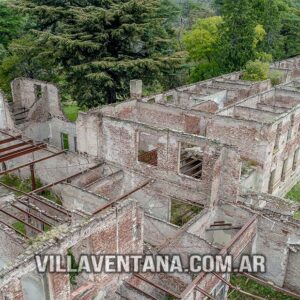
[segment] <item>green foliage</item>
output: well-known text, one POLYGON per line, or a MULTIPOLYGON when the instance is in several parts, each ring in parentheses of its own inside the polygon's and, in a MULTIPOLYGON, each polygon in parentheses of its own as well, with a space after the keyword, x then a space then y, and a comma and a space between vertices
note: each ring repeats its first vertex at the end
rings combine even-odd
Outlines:
MULTIPOLYGON (((299 38, 300 30, 300 5, 298 0, 252 0, 251 1, 247 1, 251 8, 247 13, 248 16, 253 19, 254 22, 261 25, 265 32, 265 37, 259 44, 257 48, 257 52, 264 52, 270 54, 275 59, 282 59, 297 55, 300 53, 300 36, 299 38)), ((218 13, 224 13, 224 19, 226 12, 226 1, 229 8, 230 9, 232 4, 225 0, 213 0, 218 13)), ((235 19, 238 20, 240 19, 239 13, 237 12, 235 19)), ((237 26, 243 24, 238 21, 237 26)), ((235 1, 240 2, 242 6, 243 1, 235 1)), ((248 4, 245 8, 249 9, 248 4)), ((240 30, 238 26, 236 30, 240 30)))
POLYGON ((79 108, 77 104, 64 104, 63 107, 63 111, 64 113, 71 122, 75 122, 77 119, 79 111, 79 108))
MULTIPOLYGON (((296 202, 300 202, 300 182, 299 182, 286 194, 285 198, 289 199, 296 202)), ((300 211, 298 211, 294 214, 294 218, 299 220, 300 218, 300 211)))
MULTIPOLYGON (((32 191, 31 180, 30 178, 22 180, 21 178, 15 175, 13 175, 8 174, 0 177, 0 182, 1 182, 11 187, 14 187, 19 190, 26 193, 32 191)), ((62 204, 61 199, 49 190, 44 190, 39 194, 46 198, 60 205, 62 204)), ((36 179, 36 188, 39 188, 43 186, 43 185, 39 179, 36 179)), ((19 196, 23 194, 17 192, 18 193, 15 194, 19 196)))
POLYGON ((185 29, 191 29, 193 25, 197 22, 197 20, 206 18, 214 16, 214 12, 210 6, 203 3, 191 0, 186 0, 181 2, 179 6, 181 11, 180 15, 182 24, 183 25, 185 29))
POLYGON ((220 72, 218 64, 216 62, 216 45, 219 38, 218 29, 222 22, 222 17, 211 17, 204 19, 199 19, 193 27, 191 31, 189 31, 184 35, 183 40, 185 46, 189 54, 189 59, 193 65, 191 76, 192 81, 197 81, 213 77, 219 74, 220 72))
POLYGON ((10 41, 18 37, 23 31, 24 26, 26 21, 25 18, 18 14, 12 9, 8 6, 8 2, 0 0, 0 45, 2 45, 2 47, 7 48, 8 45, 10 41))
POLYGON ((71 272, 69 272, 69 276, 70 282, 72 285, 77 285, 77 283, 76 279, 79 274, 79 270, 78 270, 79 266, 76 260, 71 248, 69 250, 68 248, 67 254, 70 258, 71 256, 71 266, 72 270, 76 270, 78 271, 71 272))
POLYGON ((32 13, 38 25, 37 35, 43 45, 52 52, 57 66, 62 66, 58 70, 65 74, 66 86, 71 96, 81 106, 85 105, 91 107, 103 103, 121 100, 128 96, 130 79, 141 78, 147 85, 155 79, 159 79, 166 88, 176 84, 176 73, 182 61, 182 54, 176 52, 176 45, 173 39, 174 34, 169 25, 169 19, 164 17, 158 0, 124 1, 88 1, 78 4, 74 2, 39 1, 23 0, 23 7, 28 13, 32 13))
POLYGON ((14 223, 13 222, 12 226, 15 230, 24 234, 25 236, 26 232, 25 224, 19 221, 18 221, 14 223))
POLYGON ((246 65, 247 62, 256 58, 256 50, 255 46, 256 38, 256 34, 255 29, 257 24, 255 21, 252 4, 252 0, 239 1, 233 0, 225 0, 222 9, 222 13, 224 21, 220 28, 219 57, 220 65, 221 63, 222 73, 238 70, 246 65))
POLYGON ((201 207, 190 204, 174 199, 172 199, 171 206, 171 223, 172 223, 178 226, 182 226, 190 220, 195 216, 200 213, 202 209, 201 207))
POLYGON ((271 80, 272 86, 275 86, 281 84, 283 81, 283 77, 284 75, 282 71, 274 71, 270 70, 268 78, 271 80))
POLYGON ((215 45, 218 39, 218 27, 222 22, 222 17, 211 17, 204 19, 199 19, 193 27, 191 31, 189 31, 184 35, 183 40, 186 47, 189 53, 189 57, 193 60, 198 61, 204 60, 211 61, 213 58, 215 45))
POLYGON ((283 17, 288 8, 285 0, 253 0, 253 11, 255 12, 254 16, 257 23, 262 25, 266 33, 266 37, 263 41, 261 45, 261 50, 272 55, 274 59, 278 59, 281 55, 283 43, 283 39, 280 33, 283 23, 283 17))
POLYGON ((247 62, 246 67, 243 73, 243 80, 254 81, 260 81, 265 80, 268 78, 269 72, 269 64, 265 62, 262 62, 258 60, 254 60, 256 61, 251 61, 247 62))
MULTIPOLYGON (((257 282, 247 278, 247 277, 239 275, 232 275, 231 278, 230 282, 235 286, 239 287, 243 290, 252 294, 255 295, 259 296, 267 300, 267 299, 272 300, 276 299, 277 300, 295 300, 295 298, 288 296, 276 291, 270 287, 267 287, 258 283, 257 282)), ((229 291, 229 295, 228 299, 231 300, 248 300, 253 299, 252 297, 246 296, 242 294, 237 291, 229 291)))
MULTIPOLYGON (((11 187, 14 187, 24 192, 30 192, 31 190, 31 186, 30 179, 22 180, 17 176, 15 175, 11 175, 7 174, 9 175, 4 175, 0 177, 0 182, 1 182, 11 187)), ((15 193, 18 195, 23 195, 20 193, 15 193)))
POLYGON ((10 93, 10 83, 14 78, 23 76, 30 78, 37 78, 41 80, 46 80, 57 82, 58 78, 56 75, 56 70, 54 62, 51 58, 51 50, 47 49, 39 44, 35 37, 31 34, 27 34, 18 39, 12 40, 8 47, 8 54, 5 56, 0 65, 0 88, 9 95, 10 93))
POLYGON ((298 8, 295 1, 294 7, 289 7, 288 11, 284 13, 283 18, 283 25, 281 29, 281 35, 283 38, 283 49, 281 58, 290 57, 295 56, 300 54, 300 5, 298 2, 298 8))
POLYGON ((299 202, 300 202, 300 182, 299 182, 287 193, 286 198, 287 198, 294 201, 299 202))

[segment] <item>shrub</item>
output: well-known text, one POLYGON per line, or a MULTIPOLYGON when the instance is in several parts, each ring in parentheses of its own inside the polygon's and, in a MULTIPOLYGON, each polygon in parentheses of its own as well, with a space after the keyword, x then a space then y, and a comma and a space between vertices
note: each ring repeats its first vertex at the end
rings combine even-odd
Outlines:
POLYGON ((262 62, 258 60, 254 60, 256 61, 251 61, 247 62, 246 67, 243 73, 243 80, 254 81, 260 81, 265 80, 268 78, 269 72, 269 64, 265 62, 262 62))
POLYGON ((269 74, 269 79, 271 80, 272 86, 275 86, 281 84, 283 80, 283 73, 280 71, 270 71, 269 74))

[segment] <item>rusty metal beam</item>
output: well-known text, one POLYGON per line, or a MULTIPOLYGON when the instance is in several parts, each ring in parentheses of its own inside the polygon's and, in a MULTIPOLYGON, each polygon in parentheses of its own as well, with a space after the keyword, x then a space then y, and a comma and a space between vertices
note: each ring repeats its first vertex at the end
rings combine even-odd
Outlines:
POLYGON ((113 172, 110 174, 106 176, 98 178, 90 183, 89 183, 82 188, 87 189, 94 184, 101 181, 106 180, 111 177, 119 173, 120 173, 124 172, 122 170, 118 170, 114 172, 113 172))
POLYGON ((0 159, 6 156, 15 155, 13 154, 18 154, 20 152, 31 149, 32 148, 38 147, 45 144, 42 143, 39 143, 35 145, 28 145, 27 147, 20 149, 15 150, 5 154, 0 155, 0 159))
POLYGON ((31 179, 32 191, 36 189, 36 184, 35 173, 34 166, 32 163, 30 166, 31 179))
MULTIPOLYGON (((11 134, 9 134, 9 133, 2 130, 0 130, 0 133, 4 134, 10 137, 15 137, 11 134)), ((47 148, 44 150, 51 153, 55 153, 55 152, 47 148)), ((20 142, 21 141, 25 142, 27 141, 23 139, 21 135, 19 137, 20 142)))
POLYGON ((45 224, 51 227, 55 226, 56 225, 51 224, 48 222, 42 219, 27 211, 22 209, 19 207, 13 204, 11 204, 11 206, 24 213, 32 217, 45 224))
POLYGON ((36 194, 41 192, 45 190, 63 182, 71 179, 75 177, 83 174, 86 173, 86 172, 98 167, 100 165, 98 165, 91 168, 87 169, 83 171, 78 172, 70 176, 64 178, 57 181, 41 187, 30 192, 29 193, 29 194, 36 193, 36 194))
POLYGON ((1 170, 0 175, 2 175, 10 173, 20 169, 31 165, 32 164, 38 163, 57 156, 62 154, 66 152, 65 151, 61 151, 59 152, 54 154, 40 159, 35 160, 31 162, 18 166, 8 170, 2 171, 1 170))
POLYGON ((25 155, 31 153, 41 150, 47 147, 47 145, 45 144, 38 144, 40 145, 31 146, 27 148, 26 148, 6 154, 8 155, 0 156, 0 162, 2 162, 25 155))
MULTIPOLYGON (((20 199, 16 199, 18 202, 27 207, 30 209, 34 210, 48 218, 59 223, 61 223, 58 219, 57 221, 57 217, 52 217, 54 216, 49 215, 45 212, 39 209, 40 208, 33 207, 29 204, 31 203, 26 203, 26 202, 25 198, 24 200, 20 199)), ((57 225, 52 225, 55 226, 57 225)))
POLYGON ((146 186, 151 182, 154 181, 151 179, 129 192, 124 195, 121 196, 114 200, 109 201, 108 203, 104 205, 100 208, 97 210, 93 212, 93 215, 97 214, 102 211, 111 206, 115 203, 126 198, 132 194, 146 186))
MULTIPOLYGON (((198 160, 191 158, 190 159, 192 160, 187 163, 181 166, 180 168, 183 168, 192 164, 198 161, 198 160)), ((186 160, 189 158, 184 159, 186 160)), ((183 159, 182 161, 184 161, 183 159)))
POLYGON ((154 297, 148 293, 142 290, 134 285, 128 281, 126 281, 124 282, 130 286, 130 287, 146 296, 147 297, 153 300, 159 300, 159 299, 154 297))
POLYGON ((201 175, 202 175, 203 169, 202 171, 202 167, 200 170, 195 173, 194 173, 190 176, 196 178, 201 175))
MULTIPOLYGON (((185 170, 183 174, 185 174, 189 173, 189 172, 194 170, 202 166, 202 160, 201 162, 194 166, 193 166, 190 168, 186 170, 185 170)), ((191 174, 190 176, 192 176, 191 174)))
POLYGON ((174 292, 167 289, 160 285, 153 282, 142 276, 138 274, 134 274, 134 276, 158 289, 168 294, 169 295, 170 295, 176 299, 180 299, 180 295, 174 292))
POLYGON ((34 141, 30 140, 27 142, 23 142, 9 146, 5 148, 0 148, 0 153, 15 149, 15 148, 19 148, 23 146, 27 145, 33 142, 34 141))
POLYGON ((230 230, 239 230, 243 227, 239 226, 232 226, 228 227, 222 227, 208 228, 204 230, 209 231, 216 231, 225 230, 223 231, 230 230))
POLYGON ((257 218, 257 214, 254 214, 242 228, 225 247, 221 250, 219 254, 221 255, 225 255, 232 246, 251 225, 255 222, 257 218))
POLYGON ((22 135, 19 135, 15 136, 14 137, 12 136, 9 138, 2 140, 0 140, 0 145, 8 143, 16 140, 22 138, 22 135))
POLYGON ((300 299, 300 295, 282 288, 275 285, 273 285, 262 279, 256 277, 250 274, 243 272, 242 274, 250 279, 251 279, 263 285, 271 288, 286 295, 291 296, 297 299, 300 299))
POLYGON ((1 212, 18 221, 24 224, 29 227, 33 230, 39 233, 43 233, 44 232, 39 229, 28 223, 13 215, 7 212, 2 209, 0 209, 0 213, 1 212))
POLYGON ((232 223, 228 223, 222 222, 224 223, 218 223, 215 222, 209 226, 211 227, 226 226, 232 226, 232 223))
POLYGON ((1 223, 9 228, 13 230, 17 233, 21 235, 27 239, 29 239, 29 237, 27 235, 20 231, 16 229, 12 226, 8 224, 4 223, 6 222, 0 220, 0 224, 1 223))
POLYGON ((22 191, 20 190, 7 185, 1 182, 0 181, 0 185, 1 185, 15 192, 22 194, 31 198, 49 207, 66 215, 70 217, 71 217, 71 213, 65 209, 61 206, 60 207, 56 207, 54 204, 50 204, 50 200, 49 202, 45 200, 40 199, 39 197, 22 191))
POLYGON ((231 288, 231 289, 235 290, 240 293, 250 297, 254 299, 261 300, 267 300, 266 298, 260 297, 252 294, 248 292, 246 292, 235 286, 234 286, 229 282, 221 276, 218 274, 214 272, 211 273, 215 276, 231 288))
POLYGON ((209 293, 202 289, 198 287, 195 287, 196 290, 204 295, 210 299, 215 300, 217 299, 213 297, 209 294, 209 293))

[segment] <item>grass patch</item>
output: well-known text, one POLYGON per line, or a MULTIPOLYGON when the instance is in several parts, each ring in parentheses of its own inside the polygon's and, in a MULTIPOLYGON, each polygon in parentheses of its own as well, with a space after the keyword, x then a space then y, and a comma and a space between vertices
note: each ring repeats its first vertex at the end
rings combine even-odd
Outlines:
POLYGON ((69 121, 74 122, 77 120, 78 115, 79 111, 79 106, 78 108, 77 104, 64 104, 63 107, 63 111, 66 116, 69 120, 69 121))
POLYGON ((79 276, 80 270, 79 272, 79 267, 78 263, 77 263, 74 255, 71 248, 67 250, 67 255, 71 257, 71 268, 72 270, 76 270, 78 271, 69 272, 69 277, 70 283, 74 286, 78 285, 77 284, 77 279, 76 281, 78 274, 79 276))
POLYGON ((25 224, 21 223, 23 222, 18 221, 14 223, 13 222, 12 227, 19 232, 23 233, 25 236, 26 232, 25 224))
POLYGON ((180 201, 176 199, 172 199, 171 204, 171 223, 180 226, 184 225, 186 223, 203 210, 201 207, 184 202, 180 201))
MULTIPOLYGON (((31 183, 30 179, 22 180, 17 176, 13 175, 3 175, 5 176, 1 176, 0 181, 1 182, 11 187, 13 187, 20 190, 24 192, 30 192, 31 190, 31 183)), ((18 196, 22 195, 22 193, 16 192, 15 194, 18 196)))
POLYGON ((294 214, 293 218, 294 216, 294 219, 300 220, 300 211, 298 211, 294 214))
MULTIPOLYGON (((300 203, 300 182, 299 182, 286 194, 285 198, 289 199, 293 201, 298 202, 300 203)), ((294 219, 300 220, 300 211, 298 211, 293 215, 294 219)))
POLYGON ((300 202, 300 182, 299 182, 286 194, 285 198, 287 198, 294 201, 299 202, 300 202))
MULTIPOLYGON (((5 175, 0 177, 0 182, 1 182, 11 187, 13 187, 23 192, 29 193, 32 190, 31 185, 31 179, 27 179, 23 180, 18 177, 19 176, 11 175, 5 175)), ((62 205, 62 201, 59 197, 49 190, 46 190, 38 194, 44 197, 51 201, 55 202, 57 204, 62 205)), ((36 181, 36 188, 39 188, 43 186, 40 180, 38 178, 36 181)), ((24 195, 22 193, 16 192, 14 193, 18 196, 24 195)))
MULTIPOLYGON (((294 300, 297 298, 290 297, 276 291, 270 287, 267 287, 258 283, 255 281, 247 278, 247 277, 239 275, 232 275, 231 278, 231 282, 234 286, 239 287, 246 292, 262 297, 266 299, 275 300, 273 299, 280 300, 294 300)), ((228 299, 231 300, 252 300, 254 299, 250 297, 242 294, 236 291, 229 290, 228 295, 228 299)))

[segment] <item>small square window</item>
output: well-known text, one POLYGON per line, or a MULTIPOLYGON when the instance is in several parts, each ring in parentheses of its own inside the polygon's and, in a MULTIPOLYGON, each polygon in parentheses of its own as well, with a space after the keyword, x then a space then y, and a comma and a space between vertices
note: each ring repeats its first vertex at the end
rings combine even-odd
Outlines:
POLYGON ((139 144, 138 153, 138 161, 141 162, 145 163, 150 165, 157 166, 158 162, 158 140, 157 136, 150 134, 142 132, 139 135, 139 141, 138 146, 139 144))
POLYGON ((189 203, 176 199, 172 198, 171 201, 171 218, 170 222, 178 226, 182 226, 188 222, 194 217, 200 213, 203 209, 203 207, 189 203))
POLYGON ((180 173, 187 176, 192 177, 196 179, 200 179, 202 178, 203 158, 203 152, 200 146, 185 143, 181 143, 180 152, 180 173))
POLYGON ((61 133, 61 146, 63 150, 69 150, 69 138, 68 134, 64 133, 61 133))
POLYGON ((41 99, 42 95, 42 89, 41 85, 36 84, 34 85, 34 89, 35 97, 36 101, 40 99, 41 99))

